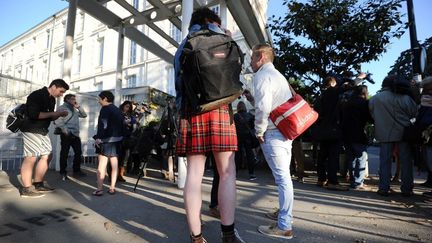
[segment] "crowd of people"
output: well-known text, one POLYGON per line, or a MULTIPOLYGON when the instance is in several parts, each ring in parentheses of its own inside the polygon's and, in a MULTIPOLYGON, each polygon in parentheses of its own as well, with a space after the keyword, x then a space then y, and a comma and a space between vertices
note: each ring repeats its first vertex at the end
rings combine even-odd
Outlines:
MULTIPOLYGON (((302 183, 304 175, 304 160, 300 139, 288 140, 269 119, 270 112, 293 96, 287 80, 272 64, 275 57, 273 48, 266 43, 253 46, 250 66, 255 74, 253 78, 254 94, 247 90, 242 94, 254 109, 254 115, 248 111, 243 100, 237 103, 237 113, 233 114, 231 104, 222 104, 215 109, 201 113, 194 113, 186 100, 184 86, 183 67, 181 63, 182 53, 188 37, 182 42, 175 56, 176 102, 169 102, 166 117, 161 124, 150 124, 142 137, 134 135, 139 126, 139 118, 133 115, 133 101, 124 101, 118 108, 114 104, 114 95, 109 91, 102 91, 98 96, 98 102, 101 106, 96 133, 93 137, 98 155, 97 190, 93 191, 93 196, 102 196, 105 192, 103 187, 108 165, 110 183, 107 194, 116 194, 116 181, 124 181, 125 171, 133 170, 131 162, 135 150, 140 151, 139 158, 148 155, 153 148, 167 142, 165 150, 167 178, 174 181, 174 156, 187 157, 187 174, 184 189, 184 204, 191 242, 207 242, 201 231, 201 210, 202 202, 201 185, 208 157, 214 165, 214 177, 210 208, 212 215, 220 218, 222 242, 244 242, 235 227, 236 191, 236 168, 247 166, 250 180, 257 180, 254 168, 257 162, 256 147, 260 148, 271 171, 278 189, 279 210, 267 214, 276 223, 258 226, 258 232, 268 236, 289 239, 293 237, 293 217, 294 194, 291 161, 295 161, 296 175, 302 183)), ((365 131, 368 124, 375 124, 375 139, 380 143, 379 195, 388 196, 393 192, 390 188, 392 158, 396 149, 401 165, 401 194, 410 197, 413 193, 413 154, 423 150, 430 172, 432 168, 432 148, 428 135, 423 132, 432 129, 432 77, 428 77, 421 83, 423 90, 419 97, 401 76, 391 75, 384 79, 381 90, 369 100, 367 86, 360 83, 366 77, 362 74, 344 84, 338 83, 337 77, 331 76, 324 79, 322 92, 313 105, 320 118, 311 129, 312 138, 320 146, 317 161, 317 185, 331 190, 366 189, 365 177, 369 139, 365 131), (338 180, 340 153, 344 148, 348 167, 349 187, 341 185, 338 180), (412 126, 420 131, 417 146, 406 140, 403 131, 412 126)), ((54 189, 47 186, 43 180, 53 153, 47 131, 51 121, 55 121, 61 141, 60 172, 62 180, 67 180, 67 158, 71 146, 74 152, 73 169, 74 176, 86 176, 80 168, 82 156, 79 134, 79 119, 88 116, 83 108, 77 103, 75 94, 66 94, 63 104, 54 112, 55 99, 60 97, 70 88, 65 81, 56 78, 49 86, 33 92, 27 97, 28 121, 21 129, 24 140, 24 158, 21 169, 22 187, 20 192, 22 197, 40 197, 54 189)), ((231 33, 222 27, 220 17, 208 8, 199 8, 193 12, 189 29, 189 36, 206 29, 225 36, 231 33)))

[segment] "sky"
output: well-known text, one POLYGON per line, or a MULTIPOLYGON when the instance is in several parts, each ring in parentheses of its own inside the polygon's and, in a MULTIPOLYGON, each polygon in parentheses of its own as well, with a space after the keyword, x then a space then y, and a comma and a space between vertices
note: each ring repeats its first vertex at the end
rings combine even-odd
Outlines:
MULTIPOLYGON (((363 72, 368 72, 372 73, 372 77, 375 81, 375 85, 367 84, 371 95, 375 94, 380 89, 382 81, 391 69, 390 67, 395 63, 401 52, 402 52, 410 48, 409 30, 407 29, 403 36, 399 39, 392 39, 387 51, 379 57, 379 60, 364 64, 361 67, 363 72)), ((432 26, 431 22, 432 0, 413 0, 415 18, 417 33, 417 38, 421 43, 427 38, 432 36, 432 26)), ((283 0, 270 0, 267 14, 269 18, 273 15, 280 16, 284 16, 287 12, 288 9, 286 5, 282 5, 283 0)), ((402 7, 401 12, 406 15, 402 17, 403 22, 407 22, 406 1, 402 2, 402 7)), ((428 58, 431 60, 432 56, 428 58)))
MULTIPOLYGON (((64 0, 0 0, 0 46, 1 46, 35 26, 57 12, 68 6, 68 2, 64 0)), ((384 53, 377 61, 362 65, 362 70, 367 71, 373 74, 372 76, 376 83, 375 85, 369 85, 370 94, 374 94, 380 87, 381 82, 384 78, 402 51, 410 48, 409 32, 408 29, 400 39, 393 39, 391 44, 389 45, 387 53, 384 53)), ((428 37, 432 36, 432 24, 430 24, 430 13, 432 9, 432 0, 413 0, 415 13, 418 40, 423 42, 428 37)), ((287 12, 287 7, 282 5, 283 0, 270 0, 267 15, 270 16, 274 15, 279 16, 283 15, 287 12)), ((406 14, 406 2, 403 2, 403 7, 402 12, 406 14)), ((405 14, 404 18, 405 22, 407 18, 405 14)))

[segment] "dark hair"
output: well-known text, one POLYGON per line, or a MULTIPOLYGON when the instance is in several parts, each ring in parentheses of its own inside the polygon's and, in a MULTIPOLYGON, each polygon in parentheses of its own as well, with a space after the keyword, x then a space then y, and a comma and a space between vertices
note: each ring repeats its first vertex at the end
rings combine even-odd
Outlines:
POLYGON ((196 24, 201 25, 205 25, 209 23, 210 22, 215 22, 219 24, 220 25, 221 24, 221 20, 219 16, 213 11, 206 7, 201 7, 197 9, 192 13, 192 14, 189 26, 189 28, 194 25, 196 24))
POLYGON ((123 112, 123 107, 127 105, 130 105, 128 112, 131 113, 132 113, 132 102, 127 100, 125 101, 121 104, 119 108, 120 108, 121 112, 123 112))
POLYGON ((64 89, 69 90, 69 85, 62 79, 56 79, 54 80, 50 83, 49 87, 52 87, 54 85, 58 88, 66 88, 64 89))
POLYGON ((358 96, 362 95, 366 97, 367 97, 368 91, 368 87, 365 85, 357 85, 359 86, 354 86, 353 89, 353 96, 358 96))
POLYGON ((247 112, 246 104, 242 101, 239 101, 237 105, 237 112, 247 112))
POLYGON ((112 92, 108 91, 102 91, 98 96, 102 99, 107 98, 107 101, 111 103, 114 101, 114 96, 112 92))
POLYGON ((64 99, 64 103, 65 102, 70 99, 74 97, 76 97, 76 95, 72 94, 67 94, 66 96, 65 94, 63 101, 64 99))

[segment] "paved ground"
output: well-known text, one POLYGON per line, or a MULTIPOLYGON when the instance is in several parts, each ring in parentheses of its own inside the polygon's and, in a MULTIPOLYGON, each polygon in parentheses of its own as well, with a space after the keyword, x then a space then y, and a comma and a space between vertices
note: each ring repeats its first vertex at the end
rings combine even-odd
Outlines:
MULTIPOLYGON (((58 190, 38 199, 20 199, 17 187, 16 171, 0 172, 0 242, 129 242, 189 242, 187 225, 183 208, 182 191, 168 181, 160 179, 158 172, 150 173, 149 177, 140 181, 136 193, 131 192, 137 178, 127 177, 127 183, 120 184, 116 195, 92 196, 91 192, 95 189, 95 170, 91 167, 85 167, 88 177, 62 182, 56 172, 50 170, 46 178, 47 182, 58 190)), ((410 198, 404 198, 397 194, 387 198, 379 196, 372 191, 358 191, 336 192, 316 187, 316 176, 312 173, 303 184, 294 181, 295 192, 294 221, 295 238, 291 242, 432 242, 432 203, 425 203, 421 194, 426 188, 416 187, 416 195, 410 198)), ((270 173, 262 164, 257 172, 258 180, 251 182, 247 180, 246 171, 239 171, 237 186, 238 192, 238 201, 236 215, 236 226, 246 242, 280 242, 281 240, 266 237, 256 231, 258 225, 272 223, 264 217, 264 213, 277 207, 277 191, 270 173)), ((219 225, 218 220, 207 215, 207 211, 211 181, 211 172, 206 172, 203 188, 204 203, 203 208, 203 233, 210 242, 219 242, 219 225)), ((370 170, 372 178, 368 182, 373 188, 376 183, 377 148, 370 148, 370 170)), ((424 182, 424 174, 416 175, 416 184, 424 182)), ((394 190, 399 192, 398 185, 394 185, 394 190)))

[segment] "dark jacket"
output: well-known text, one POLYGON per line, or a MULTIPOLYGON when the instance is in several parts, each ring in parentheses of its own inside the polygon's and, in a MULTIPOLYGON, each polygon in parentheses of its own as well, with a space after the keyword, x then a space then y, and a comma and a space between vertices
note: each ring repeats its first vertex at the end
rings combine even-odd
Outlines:
POLYGON ((94 139, 101 139, 104 143, 121 141, 123 139, 124 129, 124 118, 119 108, 112 104, 102 107, 98 118, 98 122, 97 133, 94 137, 94 139))
POLYGON ((371 123, 373 122, 372 118, 369 112, 368 104, 368 100, 357 96, 350 99, 342 105, 342 123, 343 139, 345 143, 352 143, 367 144, 369 140, 365 131, 365 127, 368 122, 371 123))
POLYGON ((255 131, 249 131, 254 128, 254 117, 251 113, 243 111, 241 112, 237 112, 234 116, 234 120, 238 137, 244 139, 250 139, 252 133, 253 135, 255 131))
POLYGON ((55 102, 55 98, 50 95, 46 86, 40 89, 33 92, 28 96, 26 101, 27 111, 29 119, 24 121, 23 125, 20 128, 21 131, 24 132, 36 133, 44 135, 48 134, 48 129, 52 120, 51 118, 45 119, 38 119, 40 112, 54 112, 55 102))

